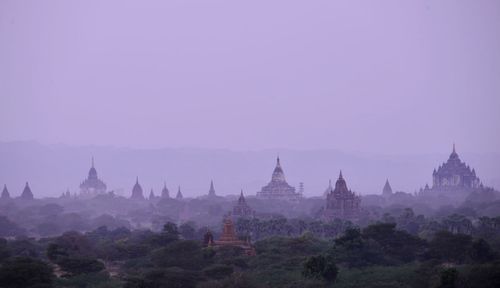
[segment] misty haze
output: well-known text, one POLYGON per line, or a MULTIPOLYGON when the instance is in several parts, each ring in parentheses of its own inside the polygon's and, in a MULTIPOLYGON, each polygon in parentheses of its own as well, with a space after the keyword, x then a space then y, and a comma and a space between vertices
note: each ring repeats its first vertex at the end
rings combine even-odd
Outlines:
POLYGON ((229 1, 225 0, 149 1, 26 1, 2 0, 0 10, 0 288, 90 288, 195 287, 199 288, 352 287, 500 287, 500 1, 439 1, 229 1))

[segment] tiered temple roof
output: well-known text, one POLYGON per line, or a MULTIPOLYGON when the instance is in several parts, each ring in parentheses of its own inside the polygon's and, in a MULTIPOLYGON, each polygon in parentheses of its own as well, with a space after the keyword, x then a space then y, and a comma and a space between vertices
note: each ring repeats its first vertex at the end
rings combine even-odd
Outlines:
POLYGON ((92 156, 92 162, 91 167, 88 173, 88 177, 80 184, 80 196, 89 197, 90 195, 90 197, 105 193, 107 188, 106 184, 101 180, 98 177, 97 172, 94 166, 94 159, 92 156))
POLYGON ((480 181, 476 174, 475 170, 470 168, 470 167, 460 160, 459 156, 456 152, 455 145, 453 145, 453 149, 447 161, 438 167, 438 169, 433 171, 433 189, 443 190, 466 189, 472 189, 480 187, 480 181))
POLYGON ((360 209, 361 197, 355 194, 355 193, 348 189, 346 182, 343 177, 341 170, 335 185, 335 189, 330 192, 327 196, 326 205, 324 213, 324 217, 328 219, 340 218, 343 219, 353 219, 359 216, 360 209))
POLYGON ((280 159, 278 156, 276 166, 273 172, 271 181, 267 185, 262 188, 260 192, 257 192, 257 198, 268 199, 295 200, 299 199, 303 196, 299 193, 297 193, 295 187, 290 186, 286 181, 284 173, 280 163, 280 159))

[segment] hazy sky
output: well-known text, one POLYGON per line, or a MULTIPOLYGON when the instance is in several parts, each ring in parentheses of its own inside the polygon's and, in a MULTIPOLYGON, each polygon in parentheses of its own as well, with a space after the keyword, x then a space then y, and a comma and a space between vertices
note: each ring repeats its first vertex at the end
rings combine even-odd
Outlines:
POLYGON ((393 153, 422 152, 448 152, 454 140, 462 151, 500 152, 500 1, 352 1, 233 1, 16 1, 1 0, 0 8, 0 141, 35 140, 43 143, 92 144, 137 147, 194 147, 239 149, 288 148, 304 149, 331 148, 340 150, 393 153))

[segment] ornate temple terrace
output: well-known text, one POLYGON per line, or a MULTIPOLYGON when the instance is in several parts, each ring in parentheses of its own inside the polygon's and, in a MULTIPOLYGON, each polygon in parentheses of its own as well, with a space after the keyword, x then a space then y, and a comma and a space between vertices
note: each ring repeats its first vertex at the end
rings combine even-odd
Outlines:
POLYGON ((284 173, 280 163, 280 159, 278 156, 276 166, 273 172, 271 181, 267 185, 262 188, 260 192, 257 192, 257 197, 263 199, 268 199, 291 200, 297 200, 303 197, 301 194, 296 192, 295 187, 290 186, 286 181, 284 173))
POLYGON ((438 167, 437 171, 434 169, 433 176, 433 189, 444 190, 469 189, 474 189, 480 187, 480 181, 476 174, 475 169, 471 169, 468 165, 461 161, 457 153, 456 152, 455 145, 453 145, 453 149, 446 163, 444 163, 438 167))

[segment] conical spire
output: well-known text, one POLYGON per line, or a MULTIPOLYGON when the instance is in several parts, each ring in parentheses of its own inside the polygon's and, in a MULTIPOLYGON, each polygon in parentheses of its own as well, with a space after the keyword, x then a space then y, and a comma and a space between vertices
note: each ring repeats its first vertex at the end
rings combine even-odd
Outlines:
POLYGON ((0 198, 1 199, 8 199, 12 198, 10 196, 10 194, 6 186, 6 184, 4 184, 3 190, 1 195, 0 198))
POLYGON ((239 205, 240 204, 246 202, 243 192, 243 191, 241 188, 240 196, 238 200, 239 205))
POLYGON ((276 166, 273 172, 272 177, 272 182, 286 182, 285 176, 282 168, 280 163, 280 159, 278 155, 277 159, 276 166))
POLYGON ((453 143, 453 147, 452 152, 450 155, 450 159, 458 159, 458 153, 457 155, 456 150, 455 143, 453 143))
POLYGON ((140 200, 144 200, 143 191, 141 186, 138 181, 138 175, 136 178, 136 183, 134 184, 132 192, 131 199, 140 200))
POLYGON ((208 196, 212 197, 216 196, 215 190, 214 187, 213 180, 211 180, 210 188, 208 194, 208 196))
POLYGON ((166 184, 166 180, 164 183, 164 186, 162 190, 161 197, 164 198, 170 198, 169 191, 166 184))
POLYGON ((94 168, 94 156, 92 156, 91 161, 91 167, 94 168))
POLYGON ((176 197, 176 199, 180 200, 184 198, 183 197, 181 190, 181 188, 179 185, 178 187, 178 191, 176 197))
POLYGON ((389 195, 392 194, 392 188, 389 183, 388 179, 387 178, 385 184, 383 188, 383 193, 381 194, 385 195, 389 195))
POLYGON ((339 176, 339 180, 342 179, 343 179, 342 170, 340 170, 339 176))
POLYGON ((29 186, 29 184, 30 183, 26 182, 25 187, 23 190, 22 194, 21 194, 20 198, 24 200, 33 200, 34 198, 33 194, 29 186))

